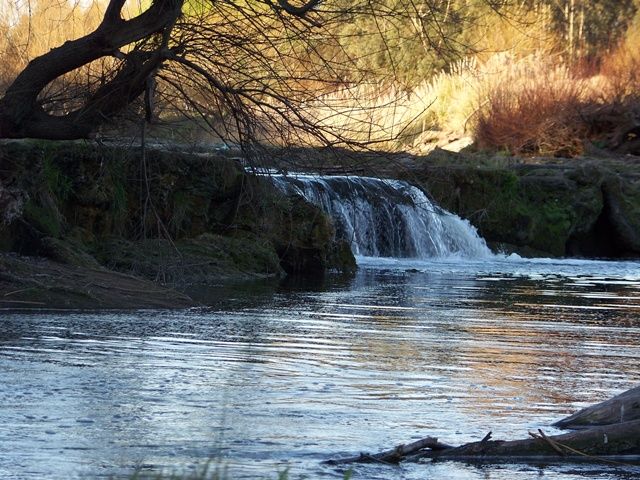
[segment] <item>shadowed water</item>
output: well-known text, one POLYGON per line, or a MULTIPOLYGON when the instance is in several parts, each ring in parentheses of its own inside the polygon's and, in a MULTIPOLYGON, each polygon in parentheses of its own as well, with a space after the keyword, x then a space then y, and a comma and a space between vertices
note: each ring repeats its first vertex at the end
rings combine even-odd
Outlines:
MULTIPOLYGON (((482 438, 490 429, 496 438, 521 438, 537 427, 554 434, 548 424, 580 407, 640 384, 640 263, 620 262, 491 260, 478 262, 359 259, 360 271, 354 279, 331 278, 313 283, 220 290, 216 308, 181 311, 143 311, 131 313, 0 313, 0 479, 126 478, 138 465, 147 470, 184 471, 211 458, 228 466, 231 479, 275 478, 277 471, 290 467, 290 478, 342 478, 339 470, 319 464, 328 458, 382 449, 432 434, 452 445, 482 438)), ((589 465, 477 465, 438 463, 398 466, 356 466, 353 479, 401 479, 638 478, 638 468, 589 465)))

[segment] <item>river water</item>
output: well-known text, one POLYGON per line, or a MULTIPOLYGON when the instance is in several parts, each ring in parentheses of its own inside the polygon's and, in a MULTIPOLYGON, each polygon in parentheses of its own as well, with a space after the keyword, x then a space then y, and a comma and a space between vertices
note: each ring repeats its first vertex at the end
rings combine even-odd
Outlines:
MULTIPOLYGON (((538 427, 555 434, 548 424, 583 406, 640 384, 640 263, 506 259, 418 261, 359 258, 360 270, 354 278, 331 277, 312 283, 261 284, 215 289, 207 293, 214 307, 177 311, 97 312, 0 312, 0 479, 128 478, 137 467, 145 472, 188 472, 212 459, 213 468, 227 468, 231 479, 276 478, 278 472, 289 469, 289 478, 342 478, 341 470, 320 464, 324 459, 383 449, 430 435, 452 444, 481 439, 490 430, 496 438, 522 438, 538 427)), ((403 479, 638 478, 639 468, 583 464, 523 464, 475 465, 445 462, 394 467, 385 465, 355 466, 352 479, 403 479)))

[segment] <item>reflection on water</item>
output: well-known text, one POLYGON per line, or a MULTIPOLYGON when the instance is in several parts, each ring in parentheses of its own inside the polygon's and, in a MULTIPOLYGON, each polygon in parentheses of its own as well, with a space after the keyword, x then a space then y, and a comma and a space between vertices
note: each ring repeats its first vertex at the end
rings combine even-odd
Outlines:
MULTIPOLYGON (((543 427, 575 409, 640 383, 640 265, 636 263, 568 262, 501 262, 474 264, 455 262, 376 262, 360 258, 361 270, 354 279, 336 278, 310 285, 287 283, 275 291, 262 287, 218 291, 219 307, 176 312, 146 311, 131 313, 2 313, 0 338, 0 478, 62 478, 125 477, 138 465, 151 469, 184 469, 213 457, 228 465, 235 478, 268 478, 290 465, 293 478, 341 478, 335 469, 319 465, 327 457, 376 450, 431 434, 451 444, 480 439, 491 429, 496 437, 526 437, 528 429, 543 427)), ((504 479, 531 478, 635 478, 639 470, 588 465, 474 465, 439 463, 396 467, 358 466, 354 478, 373 479, 473 478, 504 479)))

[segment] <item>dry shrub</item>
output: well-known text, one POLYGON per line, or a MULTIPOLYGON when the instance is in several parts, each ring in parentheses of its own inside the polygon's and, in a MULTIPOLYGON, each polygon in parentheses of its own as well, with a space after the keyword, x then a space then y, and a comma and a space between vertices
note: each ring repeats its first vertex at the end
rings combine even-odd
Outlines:
POLYGON ((590 81, 574 77, 566 66, 549 62, 534 56, 515 63, 511 67, 498 72, 495 84, 490 87, 484 104, 477 114, 474 131, 476 142, 480 148, 505 150, 515 154, 543 154, 569 156, 580 154, 582 147, 582 142, 588 132, 588 127, 582 119, 581 111, 585 103, 590 100, 592 88, 590 81))
POLYGON ((591 121, 593 134, 602 138, 609 148, 625 153, 640 154, 640 141, 637 136, 640 129, 640 55, 636 46, 640 38, 640 31, 638 34, 628 36, 625 42, 603 61, 600 77, 604 79, 598 108, 585 112, 585 117, 591 121))
POLYGON ((607 80, 607 84, 603 92, 603 96, 610 102, 614 102, 622 104, 631 101, 637 102, 640 95, 640 52, 635 48, 631 48, 628 44, 624 44, 603 60, 602 66, 600 72, 601 76, 607 80))
POLYGON ((473 130, 477 144, 484 149, 501 149, 520 154, 575 155, 581 153, 585 142, 620 152, 640 152, 640 143, 632 145, 640 126, 640 52, 637 47, 640 42, 640 15, 637 16, 618 47, 589 62, 573 62, 570 66, 562 62, 549 60, 549 55, 543 55, 544 60, 537 55, 497 66, 495 80, 490 84, 474 122, 473 130))

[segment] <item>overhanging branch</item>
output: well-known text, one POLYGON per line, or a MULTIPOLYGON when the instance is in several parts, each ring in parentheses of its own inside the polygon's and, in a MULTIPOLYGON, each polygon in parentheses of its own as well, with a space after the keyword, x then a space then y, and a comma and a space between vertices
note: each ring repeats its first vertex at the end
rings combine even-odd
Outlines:
POLYGON ((322 0, 311 0, 307 2, 300 6, 295 6, 290 3, 286 0, 278 0, 278 4, 280 8, 289 14, 300 17, 303 17, 310 11, 320 4, 322 0))

